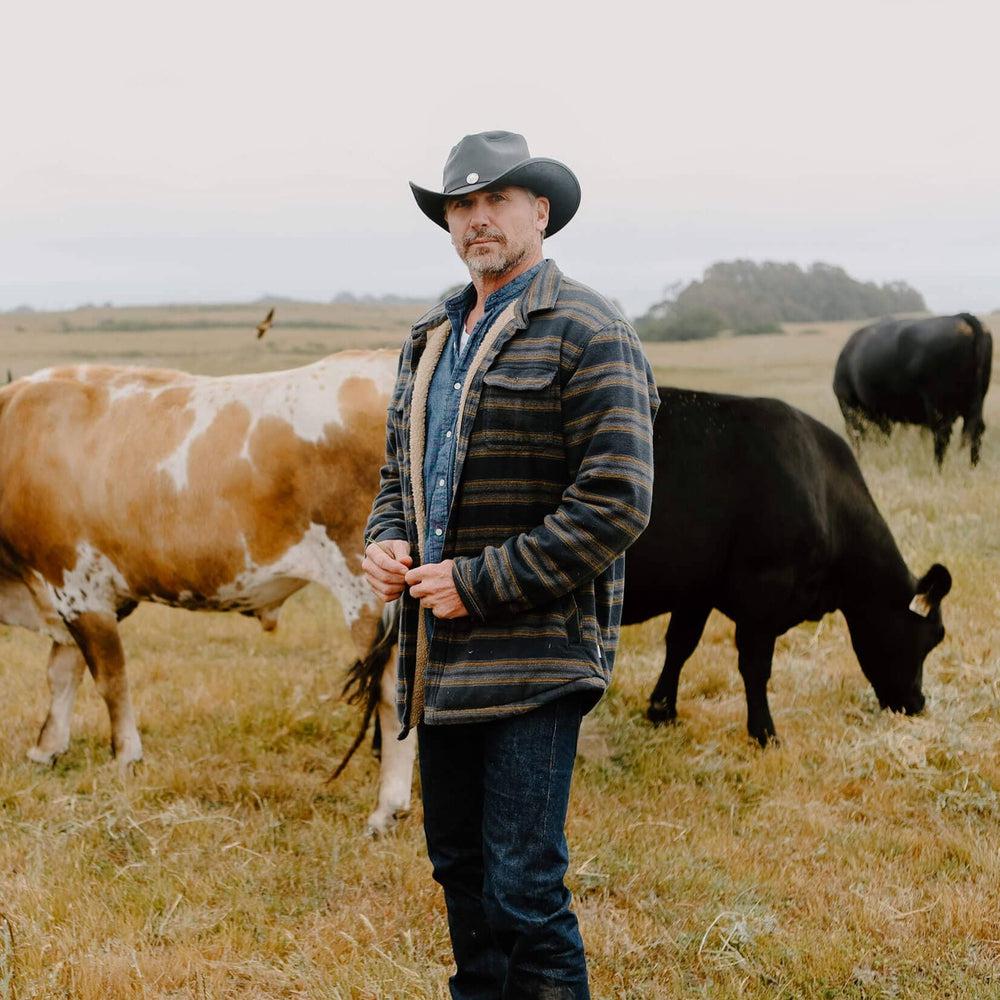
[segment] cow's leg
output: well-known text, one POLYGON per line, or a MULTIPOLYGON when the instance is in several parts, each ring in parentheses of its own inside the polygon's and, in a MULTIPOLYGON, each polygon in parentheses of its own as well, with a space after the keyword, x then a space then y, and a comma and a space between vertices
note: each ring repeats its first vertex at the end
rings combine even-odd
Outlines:
POLYGON ((398 817, 409 812, 413 773, 417 747, 415 730, 411 731, 403 742, 398 739, 401 729, 396 709, 397 666, 398 648, 390 658, 382 674, 378 718, 381 729, 381 754, 378 801, 376 810, 369 816, 366 827, 369 834, 378 835, 386 831, 398 817))
POLYGON ((970 462, 973 467, 977 465, 980 459, 981 449, 981 443, 985 428, 984 422, 980 420, 970 436, 970 462))
POLYGON ((124 657, 115 615, 87 612, 67 624, 82 653, 100 694, 105 700, 109 713, 112 736, 112 751, 122 769, 142 758, 141 741, 137 730, 126 677, 124 657))
POLYGON ((985 429, 985 424, 982 417, 980 400, 980 406, 963 418, 962 437, 962 443, 970 446, 970 459, 972 466, 977 465, 980 457, 981 449, 981 442, 985 429))
POLYGON ((672 612, 666 635, 665 663, 660 676, 651 694, 646 714, 648 719, 655 724, 674 721, 677 715, 676 704, 679 676, 684 665, 696 648, 703 632, 711 607, 693 608, 677 608, 672 612))
POLYGON ((931 399, 923 396, 923 404, 925 408, 925 424, 932 433, 934 445, 934 457, 939 470, 942 466, 945 454, 951 437, 954 418, 946 418, 931 399))
POLYGON ((47 717, 41 729, 36 745, 27 751, 28 758, 40 764, 51 764, 55 758, 66 751, 69 745, 71 716, 79 683, 85 669, 85 662, 78 647, 54 642, 51 649, 47 671, 50 696, 50 704, 47 717))
POLYGON ((747 732, 762 746, 766 746, 769 741, 777 739, 767 700, 767 684, 770 678, 774 645, 777 637, 772 633, 752 626, 738 623, 736 633, 739 669, 744 681, 748 712, 747 732))
POLYGON ((934 443, 934 455, 936 463, 940 470, 943 465, 943 461, 950 439, 952 432, 952 424, 939 419, 932 426, 932 431, 934 443))
POLYGON ((838 402, 844 419, 847 438, 853 450, 857 453, 865 436, 868 424, 860 409, 852 405, 844 399, 838 398, 838 402))
POLYGON ((891 437, 893 426, 892 421, 884 415, 873 415, 870 422, 878 431, 886 441, 891 437))

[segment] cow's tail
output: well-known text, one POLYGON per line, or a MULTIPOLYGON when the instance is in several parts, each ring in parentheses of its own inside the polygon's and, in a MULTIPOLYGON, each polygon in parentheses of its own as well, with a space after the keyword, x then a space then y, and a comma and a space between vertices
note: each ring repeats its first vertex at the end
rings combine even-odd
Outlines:
POLYGON ((398 639, 399 610, 400 600, 385 604, 371 647, 365 657, 356 661, 349 671, 343 689, 343 694, 349 703, 363 705, 363 717, 358 731, 350 747, 329 780, 333 781, 341 774, 363 741, 380 700, 382 675, 398 639))
POLYGON ((989 384, 992 360, 992 337, 977 317, 969 313, 963 313, 959 316, 973 329, 973 352, 975 361, 976 385, 983 398, 985 395, 989 384))

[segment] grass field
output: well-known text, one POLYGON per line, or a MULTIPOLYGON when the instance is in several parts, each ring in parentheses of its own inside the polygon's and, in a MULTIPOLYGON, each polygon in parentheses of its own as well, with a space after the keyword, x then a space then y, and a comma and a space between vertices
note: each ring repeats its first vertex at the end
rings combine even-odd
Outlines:
POLYGON ((341 348, 398 347, 413 321, 424 311, 420 305, 377 306, 278 302, 272 330, 258 341, 254 329, 268 311, 269 304, 108 308, 85 308, 59 313, 0 314, 1 374, 9 370, 15 378, 57 362, 94 362, 179 368, 204 374, 229 374, 300 366, 341 348))
MULTIPOLYGON (((1000 395, 988 396, 983 461, 975 471, 954 447, 941 474, 932 465, 930 440, 903 430, 861 456, 865 476, 913 571, 944 561, 956 582, 942 609, 949 634, 925 666, 926 715, 912 719, 883 714, 857 665, 840 615, 802 625, 778 641, 770 705, 783 743, 762 753, 746 736, 744 700, 728 621, 715 615, 681 680, 679 725, 653 730, 642 715, 660 665, 665 618, 626 631, 613 687, 585 724, 571 810, 571 874, 598 1000, 656 998, 1000 998, 1000 564, 1000 395)), ((338 697, 347 646, 337 607, 312 587, 291 599, 273 636, 242 617, 143 606, 123 626, 146 762, 124 782, 109 758, 107 712, 88 681, 81 690, 71 750, 50 770, 23 759, 45 713, 45 640, 17 629, 0 628, 0 687, 8 709, 0 744, 0 997, 9 998, 445 998, 450 956, 442 902, 424 857, 419 808, 379 842, 360 838, 374 798, 378 764, 361 753, 335 786, 326 782, 332 764, 349 743, 356 716, 338 697)), ((0 317, 3 365, 17 375, 56 361, 109 359, 219 373, 301 364, 339 347, 397 343, 420 308, 278 306, 275 327, 259 344, 252 333, 265 308, 106 310, 0 317)), ((778 396, 842 430, 829 384, 837 351, 855 324, 834 324, 757 337, 649 347, 660 383, 778 396)))

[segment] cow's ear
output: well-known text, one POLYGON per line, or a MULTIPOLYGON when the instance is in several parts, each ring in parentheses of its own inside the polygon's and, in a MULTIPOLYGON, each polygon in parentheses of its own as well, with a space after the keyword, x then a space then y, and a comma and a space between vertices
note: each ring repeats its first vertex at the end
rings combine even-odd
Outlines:
POLYGON ((952 584, 952 579, 950 573, 943 565, 934 564, 917 583, 915 594, 909 606, 909 610, 925 618, 939 605, 941 601, 950 591, 952 584))

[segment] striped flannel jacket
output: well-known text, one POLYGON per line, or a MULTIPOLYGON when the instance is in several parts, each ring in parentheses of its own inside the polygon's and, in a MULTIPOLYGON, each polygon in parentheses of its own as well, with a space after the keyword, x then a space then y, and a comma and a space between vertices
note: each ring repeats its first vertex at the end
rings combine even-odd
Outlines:
MULTIPOLYGON (((594 704, 609 683, 618 638, 623 590, 624 552, 648 523, 653 478, 652 421, 659 401, 653 375, 635 333, 616 308, 591 289, 565 277, 549 259, 525 291, 492 325, 470 366, 459 412, 453 497, 442 558, 454 558, 454 582, 470 616, 435 622, 431 644, 426 644, 419 603, 405 592, 401 598, 398 706, 404 734, 416 723, 440 724, 487 720, 524 712, 570 692, 591 692, 594 704)), ((428 382, 451 329, 442 303, 417 321, 402 349, 398 377, 388 410, 385 462, 364 542, 407 539, 415 565, 419 565, 424 526, 422 468, 428 382)))

